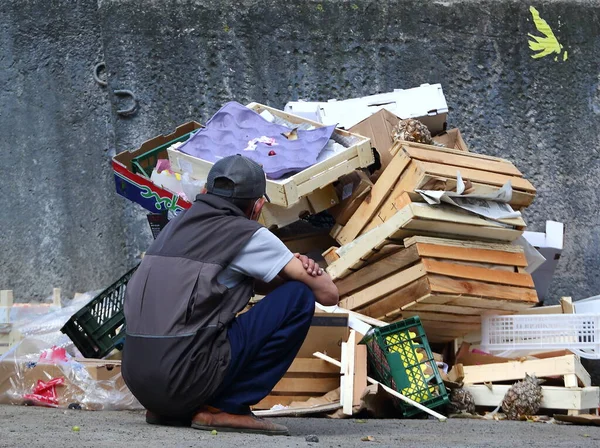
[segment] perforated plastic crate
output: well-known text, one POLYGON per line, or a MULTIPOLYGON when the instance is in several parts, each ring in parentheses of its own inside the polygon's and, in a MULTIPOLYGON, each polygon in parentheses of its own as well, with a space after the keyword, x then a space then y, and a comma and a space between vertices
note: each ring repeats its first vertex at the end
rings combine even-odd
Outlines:
MULTIPOLYGON (((374 328, 373 332, 363 338, 361 342, 367 344, 371 374, 374 378, 411 399, 431 409, 441 406, 448 403, 448 395, 432 353, 423 327, 418 317, 414 317, 379 328, 374 328)), ((396 398, 395 403, 403 415, 409 417, 422 411, 396 398)))
POLYGON ((61 328, 62 332, 68 336, 85 358, 101 358, 107 355, 116 348, 122 349, 125 336, 124 326, 125 322, 123 311, 123 304, 127 283, 137 268, 136 266, 99 294, 70 318, 68 322, 61 328))
POLYGON ((481 348, 489 352, 507 354, 511 352, 526 351, 539 351, 561 349, 568 349, 582 357, 590 359, 600 359, 600 314, 550 314, 542 315, 484 316, 482 320, 482 341, 481 348))

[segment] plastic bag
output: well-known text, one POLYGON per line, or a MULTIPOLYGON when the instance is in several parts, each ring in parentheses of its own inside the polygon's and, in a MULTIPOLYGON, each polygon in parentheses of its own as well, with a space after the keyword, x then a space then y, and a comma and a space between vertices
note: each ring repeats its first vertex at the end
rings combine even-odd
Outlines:
POLYGON ((77 359, 70 356, 64 348, 48 346, 46 341, 28 337, 18 344, 0 359, 0 404, 29 404, 63 408, 72 408, 90 410, 134 410, 144 409, 127 388, 120 373, 120 361, 93 360, 77 359))

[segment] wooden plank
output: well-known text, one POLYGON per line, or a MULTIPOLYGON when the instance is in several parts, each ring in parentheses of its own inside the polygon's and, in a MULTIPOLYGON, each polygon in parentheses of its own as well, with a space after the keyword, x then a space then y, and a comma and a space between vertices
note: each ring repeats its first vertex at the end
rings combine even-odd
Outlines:
POLYGON ((447 246, 452 248, 475 249, 481 249, 491 251, 496 251, 512 253, 524 254, 524 250, 521 246, 498 242, 490 242, 443 238, 428 237, 420 235, 416 235, 409 238, 406 238, 403 243, 406 248, 419 243, 424 244, 426 248, 434 248, 438 246, 447 246))
POLYGON ((562 312, 562 314, 575 314, 575 309, 571 297, 561 297, 560 301, 560 305, 562 312))
POLYGON ((538 378, 553 377, 574 374, 584 386, 591 386, 591 379, 589 375, 582 367, 578 358, 574 354, 560 357, 537 360, 514 361, 498 364, 492 364, 473 366, 464 366, 465 378, 465 383, 473 384, 489 382, 511 381, 524 379, 526 374, 535 374, 538 378))
POLYGON ((381 281, 363 289, 351 295, 340 301, 340 307, 347 308, 353 310, 362 308, 380 299, 393 293, 408 284, 424 276, 425 272, 423 265, 420 262, 419 264, 398 272, 381 280, 381 281))
MULTIPOLYGON (((403 307, 403 311, 408 311, 417 313, 422 312, 446 313, 475 316, 496 311, 492 308, 484 308, 464 306, 444 305, 423 303, 419 301, 417 301, 403 307)), ((512 314, 517 312, 515 311, 508 311, 498 307, 498 312, 502 312, 502 314, 512 314)))
POLYGON ((325 374, 338 375, 340 374, 339 370, 330 364, 322 360, 311 358, 295 358, 290 367, 287 371, 286 375, 291 373, 296 374, 308 373, 315 374, 325 374))
POLYGON ((328 272, 334 280, 348 275, 352 269, 356 270, 366 263, 369 257, 378 251, 388 243, 396 243, 391 238, 394 233, 409 220, 412 214, 410 209, 406 208, 399 212, 391 219, 384 223, 380 226, 365 234, 350 243, 343 246, 337 250, 340 259, 331 264, 327 269, 328 272))
POLYGON ((330 265, 336 261, 341 257, 336 252, 338 248, 339 247, 332 246, 324 252, 323 251, 322 255, 328 265, 330 265))
POLYGON ((398 310, 398 315, 403 306, 414 301, 420 297, 427 295, 430 291, 429 287, 429 283, 426 277, 423 277, 388 296, 358 311, 361 313, 378 319, 385 320, 389 319, 388 314, 398 310))
POLYGON ((478 329, 482 326, 478 323, 472 323, 450 322, 442 322, 435 320, 421 319, 421 322, 426 330, 426 331, 437 330, 441 333, 446 334, 465 334, 478 329))
POLYGON ((463 294, 488 298, 492 298, 528 302, 533 304, 538 303, 537 295, 534 289, 514 287, 503 285, 494 285, 474 280, 464 281, 457 280, 449 277, 439 275, 429 274, 428 278, 430 282, 432 292, 436 292, 448 294, 463 294))
POLYGON ((364 392, 368 385, 367 378, 367 346, 363 344, 358 344, 359 340, 357 337, 354 355, 354 379, 353 402, 353 406, 359 406, 364 392))
POLYGON ((433 206, 426 203, 416 202, 412 201, 410 206, 416 219, 422 219, 449 222, 487 227, 505 227, 501 224, 524 228, 526 224, 522 218, 504 219, 496 221, 486 219, 477 215, 464 211, 456 207, 451 206, 447 204, 442 204, 433 206))
POLYGON ((448 262, 439 261, 428 258, 423 258, 422 262, 425 268, 428 273, 444 275, 451 277, 482 281, 490 283, 494 283, 506 285, 519 286, 529 288, 535 288, 531 275, 512 272, 500 271, 472 266, 468 267, 448 262))
POLYGON ((416 247, 400 251, 384 258, 376 262, 372 262, 355 272, 346 277, 335 282, 341 298, 370 284, 380 281, 389 275, 402 269, 420 259, 419 258, 416 247))
POLYGON ((483 226, 474 226, 470 224, 464 224, 421 219, 410 219, 407 223, 401 230, 392 236, 397 239, 413 235, 417 233, 435 236, 453 237, 455 238, 459 236, 467 238, 474 238, 492 241, 513 241, 517 239, 522 235, 523 231, 514 229, 491 226, 487 227, 483 226))
POLYGON ((413 159, 415 159, 427 162, 440 163, 445 165, 463 168, 468 168, 522 178, 522 173, 510 162, 506 160, 494 160, 484 159, 477 157, 471 157, 471 154, 467 154, 463 153, 459 154, 453 152, 449 153, 444 151, 440 151, 436 148, 429 148, 419 147, 408 144, 403 146, 403 151, 413 159))
POLYGON ((370 193, 337 236, 336 239, 340 244, 347 244, 356 238, 363 229, 375 215, 381 204, 388 196, 402 173, 410 161, 410 160, 404 157, 393 157, 391 161, 372 188, 370 193))
POLYGON ((407 308, 402 310, 403 317, 419 316, 422 321, 432 321, 463 324, 472 324, 481 325, 481 315, 475 315, 453 314, 450 313, 440 312, 417 311, 413 309, 407 308))
MULTIPOLYGON (((446 191, 456 191, 456 179, 451 179, 429 175, 425 174, 417 187, 420 189, 429 182, 437 181, 441 188, 446 191)), ((510 203, 512 207, 517 209, 530 206, 535 199, 536 195, 534 194, 517 190, 513 190, 513 194, 510 203)), ((472 189, 472 194, 487 194, 496 192, 499 187, 471 181, 472 189)))
POLYGON ((419 255, 423 257, 437 258, 460 261, 474 261, 484 263, 489 263, 510 266, 526 267, 527 263, 526 256, 522 253, 515 253, 501 252, 496 250, 480 249, 464 247, 441 246, 425 243, 419 243, 416 245, 419 255))
POLYGON ((464 295, 444 294, 434 293, 423 297, 417 301, 420 303, 444 305, 460 307, 471 307, 491 310, 520 311, 534 305, 532 302, 522 302, 511 300, 478 297, 466 294, 464 295))
MULTIPOLYGON (((466 168, 460 168, 459 170, 463 179, 490 185, 501 187, 509 180, 513 189, 520 190, 531 193, 536 193, 535 187, 526 179, 500 174, 482 171, 466 168)), ((434 163, 418 161, 420 168, 426 173, 435 176, 439 176, 456 179, 457 175, 457 167, 434 163)))
MULTIPOLYGON (((409 194, 413 193, 416 187, 420 182, 424 174, 417 164, 412 163, 407 168, 398 181, 391 193, 381 205, 377 214, 382 221, 386 221, 399 209, 411 202, 409 194)), ((415 192, 416 197, 422 200, 420 196, 415 192)))
POLYGON ((289 395, 316 394, 314 395, 324 394, 339 387, 340 383, 339 378, 289 378, 283 377, 272 390, 272 394, 289 395))
MULTIPOLYGON (((597 408, 600 398, 600 387, 569 388, 546 386, 542 386, 542 398, 541 407, 544 409, 553 409, 560 410, 577 409, 581 410, 597 408)), ((484 385, 465 385, 464 389, 472 394, 476 405, 478 406, 497 407, 501 402, 512 385, 498 385, 494 384, 491 389, 484 385)))
MULTIPOLYGON (((407 146, 418 148, 422 148, 441 152, 458 156, 465 155, 465 152, 462 151, 455 148, 441 147, 419 143, 402 141, 400 147, 407 146)), ((505 159, 498 157, 472 152, 468 152, 469 156, 475 158, 491 161, 504 162, 512 163, 505 159)), ((451 130, 447 132, 451 132, 451 130)))
POLYGON ((343 413, 350 416, 353 414, 354 394, 355 359, 356 337, 356 332, 351 329, 348 340, 345 344, 345 357, 346 363, 342 362, 342 371, 344 378, 343 386, 341 389, 341 400, 343 408, 343 413))

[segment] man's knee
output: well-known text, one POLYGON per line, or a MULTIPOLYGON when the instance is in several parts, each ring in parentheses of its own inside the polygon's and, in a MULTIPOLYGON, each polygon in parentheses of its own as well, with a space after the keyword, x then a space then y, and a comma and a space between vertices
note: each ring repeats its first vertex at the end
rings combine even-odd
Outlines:
POLYGON ((313 291, 305 284, 301 282, 295 281, 292 281, 285 283, 284 287, 289 288, 289 298, 294 301, 294 305, 304 311, 308 313, 312 316, 314 312, 315 304, 315 297, 313 291))

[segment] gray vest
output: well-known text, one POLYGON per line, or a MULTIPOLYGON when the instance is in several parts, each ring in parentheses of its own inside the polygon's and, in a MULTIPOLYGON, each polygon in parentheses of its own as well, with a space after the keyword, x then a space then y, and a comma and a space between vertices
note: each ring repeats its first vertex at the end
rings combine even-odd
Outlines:
POLYGON ((192 412, 204 403, 215 391, 223 380, 230 356, 230 349, 226 333, 227 326, 247 304, 253 292, 253 279, 249 278, 232 289, 219 284, 216 277, 227 267, 254 233, 261 227, 257 222, 251 221, 236 207, 221 198, 210 195, 199 195, 190 209, 182 213, 165 227, 148 250, 142 262, 127 286, 124 305, 127 333, 123 355, 122 371, 126 383, 132 392, 145 407, 155 412, 174 414, 192 412))

